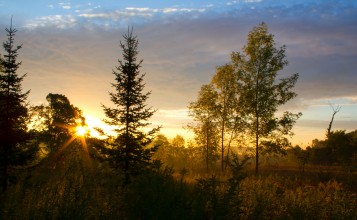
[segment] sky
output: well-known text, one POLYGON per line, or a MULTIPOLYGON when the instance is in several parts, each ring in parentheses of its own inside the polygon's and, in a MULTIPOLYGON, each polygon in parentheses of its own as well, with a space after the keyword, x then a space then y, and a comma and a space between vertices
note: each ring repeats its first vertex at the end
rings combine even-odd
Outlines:
POLYGON ((287 45, 286 55, 289 65, 279 73, 279 77, 287 77, 298 72, 300 76, 294 90, 299 95, 278 110, 304 114, 298 121, 294 128, 295 135, 292 139, 293 143, 307 147, 314 138, 323 139, 333 112, 332 106, 341 106, 341 110, 337 114, 332 128, 350 131, 357 129, 357 1, 349 0, 306 0, 281 1, 277 0, 180 0, 151 1, 143 0, 126 1, 120 0, 69 0, 65 1, 43 0, 30 1, 26 0, 0 0, 0 41, 4 42, 6 38, 5 28, 9 26, 12 15, 13 25, 18 31, 15 38, 17 44, 23 44, 18 57, 23 62, 17 74, 28 74, 23 82, 23 91, 32 90, 27 100, 33 105, 44 103, 46 95, 50 93, 65 94, 72 104, 82 109, 90 124, 100 123, 104 115, 101 105, 112 106, 108 93, 114 89, 110 85, 115 81, 112 72, 121 57, 119 43, 129 27, 133 27, 139 41, 139 58, 143 59, 141 72, 145 74, 146 90, 152 92, 147 104, 158 110, 150 121, 155 125, 163 125, 161 132, 169 137, 173 137, 177 134, 185 136, 190 134, 183 128, 192 120, 187 116, 189 103, 196 100, 199 89, 204 84, 209 83, 217 67, 230 62, 230 53, 241 51, 247 40, 247 33, 262 22, 268 23, 269 32, 274 34, 277 46, 287 45))

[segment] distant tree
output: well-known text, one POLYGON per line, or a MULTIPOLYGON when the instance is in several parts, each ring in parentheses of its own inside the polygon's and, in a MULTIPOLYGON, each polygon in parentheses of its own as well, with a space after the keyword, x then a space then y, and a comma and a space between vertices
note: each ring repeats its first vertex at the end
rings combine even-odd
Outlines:
POLYGON ((187 149, 185 146, 185 141, 184 137, 180 135, 176 135, 170 142, 169 158, 168 158, 171 162, 171 163, 174 167, 175 170, 178 170, 185 169, 189 161, 188 162, 188 157, 189 157, 187 149))
POLYGON ((81 110, 77 107, 73 106, 65 95, 59 94, 54 94, 50 93, 45 97, 49 105, 44 105, 44 104, 32 107, 31 109, 32 121, 33 133, 37 133, 37 141, 45 143, 50 151, 55 151, 60 147, 74 135, 76 131, 77 126, 84 126, 86 125, 84 117, 81 110))
POLYGON ((335 164, 347 166, 347 167, 356 163, 357 147, 357 132, 355 131, 348 133, 344 130, 338 130, 334 131, 330 131, 329 135, 327 132, 325 140, 314 140, 311 149, 311 162, 315 164, 326 165, 331 165, 335 164))
POLYGON ((20 156, 23 152, 21 145, 28 139, 27 126, 26 122, 28 114, 26 99, 28 98, 29 91, 22 93, 21 83, 26 75, 18 76, 17 71, 21 64, 21 62, 17 62, 18 52, 22 47, 22 45, 16 46, 14 40, 16 29, 12 27, 12 19, 11 21, 10 28, 6 28, 7 36, 7 41, 2 44, 5 51, 4 56, 0 58, 0 160, 1 172, 2 190, 5 191, 8 185, 9 170, 9 166, 14 165, 24 164, 27 158, 20 156))
POLYGON ((209 172, 209 166, 214 163, 217 159, 218 155, 219 136, 219 132, 216 119, 217 115, 216 102, 217 104, 217 93, 214 89, 212 85, 203 85, 200 90, 196 101, 190 103, 189 107, 189 115, 194 119, 194 123, 188 126, 194 133, 196 142, 200 147, 206 166, 206 171, 209 172))
POLYGON ((111 85, 116 89, 116 93, 110 92, 111 101, 115 104, 114 108, 103 106, 104 111, 107 118, 105 121, 108 125, 116 126, 115 131, 117 135, 112 143, 108 143, 110 147, 108 151, 111 164, 115 167, 123 170, 125 175, 125 184, 130 183, 130 176, 139 172, 150 163, 151 158, 156 148, 146 148, 152 140, 156 132, 160 129, 159 127, 151 129, 148 133, 144 132, 143 128, 147 127, 151 124, 146 121, 156 112, 152 108, 148 108, 146 102, 151 92, 144 93, 144 81, 143 83, 144 74, 140 75, 140 68, 143 60, 137 61, 138 49, 138 42, 137 37, 133 35, 133 30, 129 31, 123 36, 125 43, 119 42, 123 52, 123 60, 118 60, 119 64, 113 72, 116 82, 111 85))
POLYGON ((298 78, 298 74, 295 74, 290 77, 277 80, 277 73, 285 67, 288 63, 285 59, 285 45, 277 49, 275 45, 274 36, 268 32, 267 24, 263 23, 249 31, 247 45, 243 47, 243 52, 233 52, 231 56, 232 62, 238 76, 237 75, 241 88, 240 98, 238 107, 247 121, 247 134, 253 138, 255 143, 255 159, 256 165, 255 170, 258 174, 259 156, 259 149, 264 149, 271 152, 281 152, 289 143, 283 135, 292 135, 291 130, 295 122, 300 116, 300 114, 293 114, 289 112, 285 112, 281 118, 275 116, 279 107, 295 97, 297 94, 291 91, 295 84, 298 78))
POLYGON ((162 163, 166 163, 167 165, 167 160, 169 153, 170 144, 168 139, 165 135, 161 134, 158 134, 151 143, 151 147, 153 147, 157 148, 157 149, 155 153, 152 158, 152 159, 156 160, 160 160, 162 163))
POLYGON ((180 135, 176 135, 171 141, 172 142, 172 146, 178 148, 180 148, 185 147, 185 141, 184 137, 180 135))
POLYGON ((291 148, 291 150, 295 157, 298 163, 298 165, 302 172, 303 174, 305 171, 305 165, 309 162, 310 156, 310 148, 304 149, 297 145, 297 146, 291 148))

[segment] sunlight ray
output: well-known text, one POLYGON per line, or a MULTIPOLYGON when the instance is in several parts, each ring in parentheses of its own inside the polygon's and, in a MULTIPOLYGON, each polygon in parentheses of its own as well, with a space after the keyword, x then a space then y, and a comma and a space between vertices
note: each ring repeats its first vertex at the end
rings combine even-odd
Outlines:
POLYGON ((54 156, 54 158, 56 158, 70 145, 76 138, 77 137, 73 136, 68 140, 67 141, 59 150, 58 150, 54 156))
POLYGON ((84 152, 84 157, 85 163, 88 167, 90 170, 92 167, 92 163, 89 153, 87 144, 85 138, 85 136, 84 136, 80 138, 81 144, 81 146, 84 152))

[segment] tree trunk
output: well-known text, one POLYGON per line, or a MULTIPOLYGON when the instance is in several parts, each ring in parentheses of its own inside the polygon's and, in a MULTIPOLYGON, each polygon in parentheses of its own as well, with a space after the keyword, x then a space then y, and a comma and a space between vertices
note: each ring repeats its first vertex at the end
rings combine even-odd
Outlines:
POLYGON ((256 104, 255 108, 256 126, 255 130, 256 138, 255 136, 256 140, 255 146, 256 148, 256 163, 255 172, 257 176, 259 172, 259 167, 258 169, 259 163, 259 110, 258 103, 259 89, 258 91, 259 85, 259 71, 257 72, 256 85, 256 104))
POLYGON ((258 133, 259 123, 257 119, 257 124, 256 139, 256 163, 255 172, 257 176, 259 172, 258 165, 259 167, 259 135, 258 133))
POLYGON ((207 125, 206 132, 206 171, 208 174, 209 170, 209 136, 208 127, 207 125))
POLYGON ((2 190, 4 193, 7 189, 8 173, 8 146, 6 143, 4 146, 4 157, 2 173, 3 178, 2 185, 2 190))
POLYGON ((221 138, 221 170, 223 174, 224 168, 224 132, 225 126, 224 119, 222 119, 222 123, 221 138))
POLYGON ((126 185, 130 183, 129 168, 129 120, 129 107, 127 104, 126 109, 126 125, 125 142, 125 182, 124 184, 126 185))
POLYGON ((335 109, 330 103, 331 108, 333 109, 333 113, 327 130, 327 135, 328 139, 330 137, 331 131, 332 126, 335 115, 340 111, 341 107, 342 106, 337 106, 335 109))

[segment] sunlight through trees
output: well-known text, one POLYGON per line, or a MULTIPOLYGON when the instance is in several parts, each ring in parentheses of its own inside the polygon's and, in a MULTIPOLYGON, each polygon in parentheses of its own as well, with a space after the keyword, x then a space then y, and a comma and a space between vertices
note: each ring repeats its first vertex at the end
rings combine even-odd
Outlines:
POLYGON ((109 94, 111 105, 102 105, 106 117, 103 121, 114 131, 94 127, 101 124, 91 118, 91 126, 87 125, 82 110, 72 104, 65 94, 50 93, 45 97, 47 102, 37 105, 31 105, 27 102, 28 92, 22 93, 22 82, 26 75, 19 76, 17 72, 21 64, 17 59, 22 45, 16 46, 14 38, 16 31, 11 25, 5 29, 8 38, 3 44, 4 53, 0 57, 0 170, 1 189, 0 196, 0 219, 354 219, 357 215, 357 131, 333 130, 332 123, 340 107, 335 108, 324 140, 313 140, 311 146, 304 148, 290 143, 288 137, 293 135, 292 128, 302 113, 278 112, 279 107, 298 96, 293 90, 299 75, 295 74, 285 78, 278 78, 278 74, 287 64, 284 46, 277 48, 273 36, 264 22, 249 31, 247 44, 242 48, 242 52, 233 52, 229 63, 217 67, 210 82, 201 86, 196 99, 188 104, 189 114, 194 121, 187 126, 194 134, 194 140, 180 135, 171 138, 159 133, 160 127, 153 126, 149 121, 156 111, 147 105, 150 92, 145 92, 144 74, 140 73, 143 61, 138 58, 138 37, 129 28, 120 44, 122 55, 113 71, 114 81, 111 85, 113 90, 109 94), (94 128, 99 135, 90 135, 94 128))

